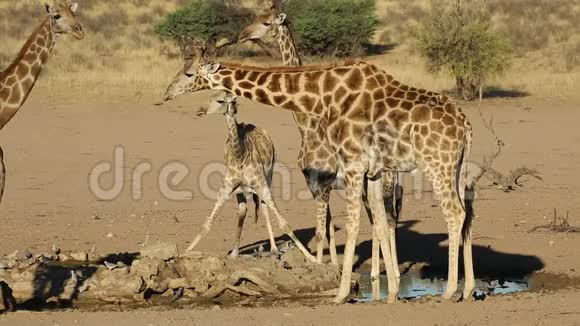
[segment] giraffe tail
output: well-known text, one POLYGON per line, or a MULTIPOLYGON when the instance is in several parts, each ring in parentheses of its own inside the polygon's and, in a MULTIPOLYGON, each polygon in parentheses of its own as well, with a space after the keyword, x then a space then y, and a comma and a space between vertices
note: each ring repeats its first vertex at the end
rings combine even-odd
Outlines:
POLYGON ((255 206, 255 210, 254 223, 256 224, 258 223, 260 208, 260 200, 257 194, 252 194, 252 198, 255 206))
POLYGON ((458 191, 462 205, 466 214, 462 232, 464 236, 471 228, 472 223, 475 216, 473 207, 473 203, 475 198, 475 183, 473 180, 469 180, 470 176, 469 172, 469 168, 471 156, 473 131, 471 126, 467 121, 466 126, 466 132, 464 140, 465 143, 460 163, 460 169, 458 169, 457 182, 458 191))

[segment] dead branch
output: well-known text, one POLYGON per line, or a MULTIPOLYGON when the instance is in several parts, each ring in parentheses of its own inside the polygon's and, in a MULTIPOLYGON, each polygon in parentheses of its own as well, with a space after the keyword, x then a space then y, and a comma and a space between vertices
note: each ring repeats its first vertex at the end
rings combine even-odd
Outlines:
POLYGON ((251 272, 246 270, 247 271, 237 271, 232 274, 231 278, 236 281, 232 284, 237 284, 241 280, 245 279, 253 283, 259 287, 264 293, 273 294, 279 293, 279 290, 274 286, 266 282, 259 277, 255 274, 251 272))
POLYGON ((479 93, 479 102, 477 108, 477 110, 483 122, 484 127, 494 136, 497 145, 495 152, 488 156, 483 156, 483 164, 472 163, 479 167, 479 171, 474 175, 469 185, 472 188, 478 183, 483 176, 485 176, 492 181, 493 184, 496 185, 505 192, 509 192, 516 189, 516 186, 522 186, 519 182, 520 179, 525 176, 530 176, 543 181, 541 174, 536 170, 525 167, 526 166, 520 167, 512 171, 507 176, 493 169, 493 165, 497 158, 500 156, 505 145, 504 141, 497 135, 493 123, 493 115, 488 119, 485 118, 481 109, 481 105, 483 98, 482 86, 480 86, 479 93))
POLYGON ((554 211, 554 216, 551 223, 544 225, 537 226, 529 230, 530 233, 540 231, 545 231, 559 233, 580 233, 580 227, 572 227, 569 223, 568 218, 569 220, 569 213, 568 210, 565 217, 558 216, 556 208, 554 211))

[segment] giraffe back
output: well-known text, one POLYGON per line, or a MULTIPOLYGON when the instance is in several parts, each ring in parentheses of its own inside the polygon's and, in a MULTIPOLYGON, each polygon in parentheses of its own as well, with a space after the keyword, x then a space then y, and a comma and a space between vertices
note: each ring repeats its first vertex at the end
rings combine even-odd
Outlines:
POLYGON ((273 142, 267 132, 263 129, 259 128, 251 124, 238 123, 238 132, 240 144, 244 149, 241 160, 230 154, 233 150, 230 139, 228 139, 226 143, 225 160, 227 166, 236 165, 243 168, 244 166, 251 165, 262 165, 265 172, 272 172, 275 162, 275 150, 273 142))

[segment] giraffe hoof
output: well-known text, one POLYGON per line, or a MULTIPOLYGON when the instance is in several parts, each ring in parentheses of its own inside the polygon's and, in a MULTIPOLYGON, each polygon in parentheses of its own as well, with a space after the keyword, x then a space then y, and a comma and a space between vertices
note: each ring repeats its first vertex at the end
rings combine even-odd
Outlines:
POLYGON ((464 292, 461 298, 461 301, 470 302, 476 301, 475 300, 474 291, 470 291, 468 292, 464 292))
POLYGON ((392 304, 396 303, 398 300, 397 296, 395 295, 393 296, 389 296, 387 299, 387 303, 392 304))
POLYGON ((442 296, 442 298, 443 300, 447 300, 448 301, 452 299, 455 293, 456 292, 445 292, 442 296))
POLYGON ((450 294, 446 293, 442 296, 443 299, 447 301, 453 302, 457 302, 461 301, 463 295, 457 294, 454 292, 450 294))
POLYGON ((337 296, 333 298, 331 302, 335 304, 342 304, 346 303, 347 299, 347 297, 342 297, 344 296, 337 295, 337 296))

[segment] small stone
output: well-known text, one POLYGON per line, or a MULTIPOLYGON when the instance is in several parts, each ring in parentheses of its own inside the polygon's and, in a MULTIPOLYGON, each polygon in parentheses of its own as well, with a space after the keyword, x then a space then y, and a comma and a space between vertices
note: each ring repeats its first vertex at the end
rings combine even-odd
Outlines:
POLYGON ((32 258, 33 255, 31 251, 29 250, 31 249, 26 249, 23 255, 25 259, 29 259, 32 258))
POLYGON ((216 311, 222 310, 220 309, 222 308, 218 305, 214 305, 211 309, 211 310, 216 311))
POLYGON ((72 259, 71 258, 69 255, 61 253, 61 254, 58 255, 58 260, 62 262, 68 261, 72 259))
POLYGON ((104 265, 110 270, 112 270, 118 267, 117 265, 107 261, 104 261, 104 265))
POLYGON ((288 251, 282 255, 281 260, 285 263, 288 268, 293 268, 302 267, 308 265, 308 261, 300 251, 296 249, 288 250, 288 251))
POLYGON ((55 255, 61 254, 60 253, 61 251, 54 243, 51 249, 51 252, 55 255))
POLYGON ((165 261, 174 258, 178 256, 178 250, 176 244, 168 243, 158 243, 160 244, 149 245, 140 250, 140 254, 144 257, 157 258, 165 261))
POLYGON ((73 260, 80 261, 88 261, 88 254, 85 252, 73 252, 75 253, 71 253, 70 255, 73 260))
POLYGON ((106 234, 107 239, 108 238, 112 238, 116 236, 112 233, 110 232, 106 234))
POLYGON ((548 243, 550 247, 554 246, 555 242, 551 240, 548 242, 548 243))

